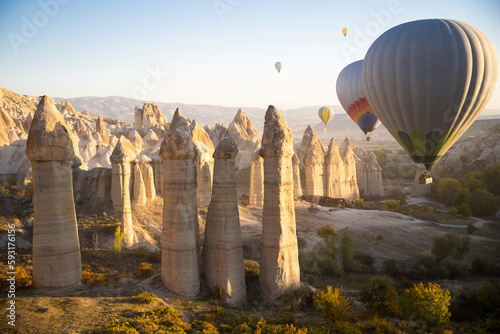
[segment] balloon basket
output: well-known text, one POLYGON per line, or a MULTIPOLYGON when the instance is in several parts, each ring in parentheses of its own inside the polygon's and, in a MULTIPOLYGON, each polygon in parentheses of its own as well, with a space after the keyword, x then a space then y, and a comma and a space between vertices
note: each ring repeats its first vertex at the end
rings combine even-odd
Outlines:
POLYGON ((421 174, 419 178, 419 184, 428 184, 433 183, 433 179, 431 174, 428 172, 424 172, 426 173, 421 174))
POLYGON ((366 139, 367 142, 370 142, 371 141, 371 137, 367 136, 366 139))

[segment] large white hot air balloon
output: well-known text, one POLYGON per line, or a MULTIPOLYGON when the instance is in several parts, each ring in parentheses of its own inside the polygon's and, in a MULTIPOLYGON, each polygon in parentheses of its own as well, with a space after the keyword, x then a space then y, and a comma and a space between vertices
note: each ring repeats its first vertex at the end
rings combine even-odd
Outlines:
POLYGON ((362 75, 363 88, 369 103, 377 116, 415 162, 424 164, 429 172, 442 156, 476 119, 484 108, 492 95, 496 84, 498 73, 498 60, 496 52, 490 40, 478 29, 466 23, 453 20, 437 19, 430 19, 404 23, 389 30, 380 36, 370 47, 363 62, 362 75))

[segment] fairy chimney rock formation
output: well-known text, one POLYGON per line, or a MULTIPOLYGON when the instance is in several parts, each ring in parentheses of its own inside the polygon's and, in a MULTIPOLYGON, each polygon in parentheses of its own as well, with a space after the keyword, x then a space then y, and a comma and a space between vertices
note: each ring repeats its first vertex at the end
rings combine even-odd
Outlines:
POLYGON ((220 141, 223 137, 227 129, 224 125, 223 123, 216 123, 214 127, 214 129, 210 129, 210 128, 207 124, 204 128, 210 137, 211 140, 215 148, 217 146, 220 141))
POLYGON ((225 302, 232 305, 243 303, 246 299, 246 293, 245 274, 243 256, 243 245, 240 226, 236 186, 235 165, 235 158, 238 152, 237 146, 230 133, 226 131, 226 134, 217 147, 214 154, 215 159, 213 192, 207 215, 203 253, 203 265, 208 288, 221 288, 224 292, 225 302))
POLYGON ((129 133, 129 139, 130 141, 134 146, 136 150, 141 151, 144 149, 144 143, 142 138, 139 133, 135 130, 134 130, 129 133))
POLYGON ((158 106, 151 103, 144 103, 142 108, 135 107, 134 110, 135 121, 134 124, 135 127, 143 127, 159 125, 166 124, 167 122, 167 118, 159 108, 158 106))
POLYGON ((341 146, 339 150, 345 167, 344 181, 342 183, 342 191, 343 195, 342 197, 349 200, 353 200, 359 198, 359 189, 357 184, 356 171, 356 163, 353 150, 353 147, 349 139, 346 137, 341 146))
POLYGON ((111 197, 114 210, 121 211, 121 231, 125 234, 124 243, 126 247, 130 247, 134 241, 134 236, 131 206, 130 186, 131 172, 131 163, 136 157, 135 149, 131 142, 123 136, 121 136, 110 157, 112 165, 111 197))
POLYGON ((295 153, 292 157, 293 174, 294 186, 294 197, 297 198, 302 196, 303 195, 300 177, 300 169, 299 164, 300 166, 300 160, 299 160, 297 155, 295 153))
POLYGON ((310 144, 313 139, 315 132, 309 124, 308 126, 304 132, 300 145, 297 151, 297 155, 300 162, 301 163, 303 164, 305 154, 310 144))
POLYGON ((233 137, 238 147, 239 152, 236 161, 236 165, 237 169, 243 169, 249 167, 252 154, 260 145, 261 135, 252 123, 246 113, 240 108, 230 125, 228 126, 228 130, 233 137))
POLYGON ((191 136, 187 122, 181 112, 177 109, 160 148, 160 157, 164 160, 163 185, 164 202, 163 211, 162 244, 162 257, 161 276, 166 287, 175 293, 184 296, 196 296, 200 290, 199 264, 198 257, 198 218, 196 196, 196 166, 195 161, 197 152, 191 136))
POLYGON ((294 153, 293 148, 293 139, 292 134, 284 118, 275 107, 271 105, 266 112, 264 130, 260 154, 264 159, 264 197, 261 258, 260 263, 260 286, 265 298, 275 300, 284 293, 299 286, 300 282, 300 272, 298 258, 298 249, 293 192, 293 182, 292 157, 294 153))
POLYGON ((255 150, 252 156, 250 163, 250 175, 249 198, 249 204, 253 206, 263 207, 264 199, 264 174, 263 159, 259 153, 261 148, 255 150))
POLYGON ((203 127, 201 127, 195 120, 191 123, 190 128, 191 133, 197 152, 196 164, 197 174, 197 205, 200 207, 206 207, 209 205, 212 192, 212 185, 214 162, 213 154, 215 149, 209 136, 203 127))
POLYGON ((152 159, 144 155, 140 155, 142 156, 137 157, 136 162, 140 167, 143 181, 145 188, 145 194, 148 199, 155 199, 156 195, 155 182, 154 177, 154 173, 152 165, 152 159))
POLYGON ((157 146, 159 142, 159 138, 155 131, 151 128, 150 128, 144 137, 143 140, 146 150, 154 150, 157 146))
POLYGON ((47 96, 43 96, 40 101, 31 126, 26 146, 26 154, 32 163, 34 186, 34 216, 35 220, 33 232, 33 281, 36 288, 58 287, 67 287, 78 283, 82 276, 82 269, 78 233, 73 194, 71 163, 75 155, 74 147, 69 129, 62 115, 54 106, 52 102, 47 96))
POLYGON ((143 180, 142 169, 140 165, 142 164, 136 159, 136 162, 134 166, 134 173, 133 196, 133 204, 136 205, 146 205, 147 201, 145 184, 143 180))
POLYGON ((325 158, 325 196, 333 198, 342 198, 343 196, 342 185, 344 181, 345 169, 344 163, 341 156, 338 146, 333 138, 332 138, 329 144, 327 152, 325 158))
POLYGON ((66 101, 62 109, 62 112, 66 111, 68 114, 72 115, 76 115, 77 113, 77 112, 74 108, 69 101, 66 101))
POLYGON ((305 187, 304 191, 305 195, 316 196, 324 196, 324 164, 325 152, 323 144, 313 129, 309 126, 306 131, 311 133, 310 139, 303 153, 303 161, 305 172, 305 187))
POLYGON ((110 141, 110 135, 101 116, 100 115, 97 119, 96 124, 96 131, 99 135, 100 134, 102 141, 107 145, 109 145, 110 141))
POLYGON ((366 189, 363 190, 366 195, 375 195, 384 196, 384 189, 382 179, 382 169, 378 163, 376 155, 372 151, 367 157, 367 159, 363 167, 362 171, 364 172, 364 176, 366 181, 366 189))

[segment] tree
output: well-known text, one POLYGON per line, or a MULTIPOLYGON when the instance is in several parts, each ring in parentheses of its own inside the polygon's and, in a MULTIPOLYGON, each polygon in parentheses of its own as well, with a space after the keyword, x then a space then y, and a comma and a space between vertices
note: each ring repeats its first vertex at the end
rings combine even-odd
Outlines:
POLYGON ((496 195, 500 195, 500 164, 496 164, 486 169, 483 172, 482 176, 484 181, 487 186, 487 188, 491 193, 496 195))
POLYGON ((431 253, 435 256, 436 264, 438 264, 447 257, 450 257, 458 261, 462 261, 467 253, 472 249, 470 245, 471 241, 469 236, 464 236, 460 237, 457 233, 451 232, 439 237, 434 237, 433 242, 433 247, 431 253))
POLYGON ((438 200, 446 205, 452 206, 454 203, 454 197, 453 199, 454 194, 460 190, 461 186, 457 180, 449 178, 443 178, 438 180, 438 200))
POLYGON ((402 311, 399 305, 399 296, 391 282, 386 276, 376 276, 371 279, 369 286, 364 284, 361 287, 361 293, 360 300, 367 304, 368 309, 382 317, 390 317, 399 315, 402 311))
POLYGON ((494 215, 498 210, 499 205, 499 201, 497 197, 492 194, 488 191, 483 189, 476 189, 471 195, 469 202, 470 208, 471 206, 472 211, 475 216, 483 216, 494 215))
POLYGON ((314 305, 317 310, 322 313, 325 320, 331 323, 340 322, 349 320, 350 316, 352 315, 353 311, 349 305, 349 298, 342 296, 343 292, 343 288, 336 288, 334 289, 329 285, 326 292, 321 291, 314 295, 313 298, 314 305))
POLYGON ((349 266, 349 264, 353 258, 354 254, 354 251, 353 242, 347 232, 347 228, 346 228, 343 234, 341 242, 341 254, 342 264, 345 270, 348 266, 349 266))
POLYGON ((470 199, 471 194, 469 189, 465 187, 461 187, 453 196, 453 201, 455 206, 458 206, 462 204, 467 203, 470 199))
POLYGON ((376 155, 376 156, 379 164, 382 168, 387 165, 388 161, 387 154, 385 150, 376 150, 372 152, 376 155))
POLYGON ((475 171, 477 172, 472 172, 467 175, 462 183, 463 187, 468 188, 471 193, 477 189, 487 189, 487 186, 485 182, 482 177, 482 173, 475 171))
POLYGON ((443 290, 438 284, 430 283, 425 287, 422 282, 417 285, 415 283, 412 288, 406 289, 401 298, 400 303, 404 314, 408 319, 427 326, 428 327, 441 327, 446 326, 449 322, 451 314, 449 311, 450 299, 450 292, 447 290, 443 290))

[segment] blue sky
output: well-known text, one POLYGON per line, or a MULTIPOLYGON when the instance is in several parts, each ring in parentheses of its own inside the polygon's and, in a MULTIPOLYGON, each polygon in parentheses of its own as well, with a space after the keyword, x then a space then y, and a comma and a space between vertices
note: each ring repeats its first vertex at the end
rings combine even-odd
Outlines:
MULTIPOLYGON (((461 20, 475 26, 486 34, 500 53, 500 0, 372 0, 356 1, 310 0, 306 1, 222 0, 108 1, 47 0, 33 1, 0 1, 0 86, 22 94, 67 97, 119 95, 154 101, 266 108, 270 103, 285 109, 311 105, 339 105, 335 90, 336 77, 344 66, 363 57, 371 43, 386 30, 401 23, 424 18, 445 18, 461 20), (279 75, 274 68, 275 61, 283 62, 283 70, 279 75), (346 38, 341 33, 343 26, 351 30, 346 38)), ((495 91, 487 109, 500 109, 500 84, 495 91)))

